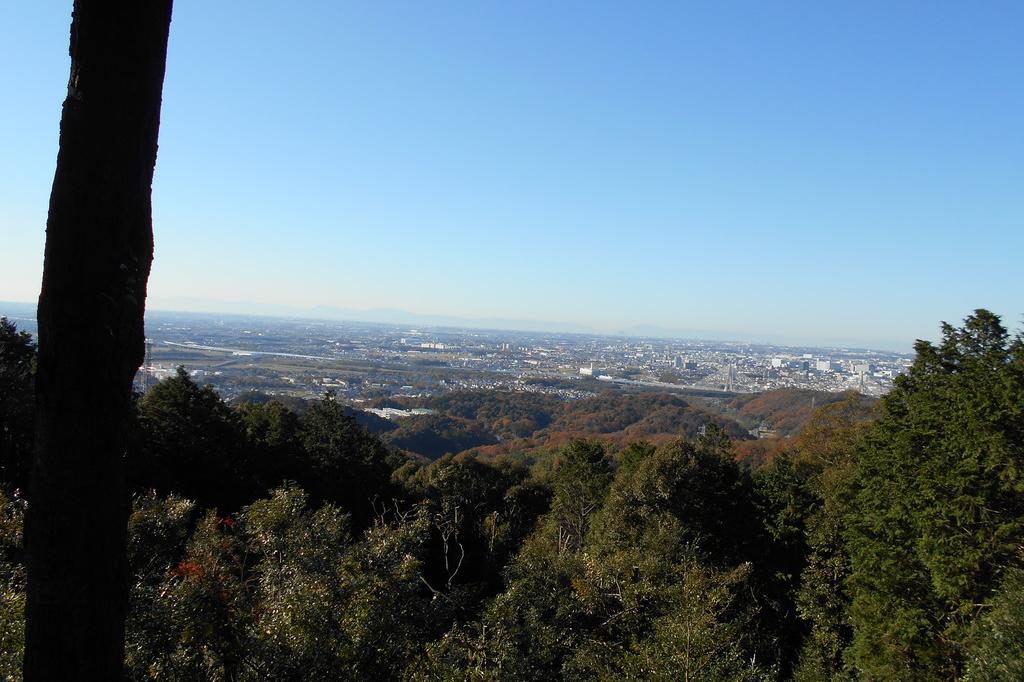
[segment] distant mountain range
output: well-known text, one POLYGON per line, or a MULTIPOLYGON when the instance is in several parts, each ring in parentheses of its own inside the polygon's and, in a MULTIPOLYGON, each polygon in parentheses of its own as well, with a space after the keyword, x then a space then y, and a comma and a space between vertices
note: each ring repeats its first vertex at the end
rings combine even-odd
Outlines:
POLYGON ((375 308, 365 309, 329 306, 315 306, 307 307, 251 302, 228 302, 197 298, 178 298, 160 302, 153 310, 243 314, 262 316, 336 320, 431 327, 447 327, 532 332, 569 333, 646 338, 659 338, 765 342, 765 337, 754 334, 717 334, 713 331, 673 328, 644 324, 635 325, 615 330, 602 329, 560 320, 517 319, 493 317, 470 317, 450 315, 417 313, 395 308, 375 308))
POLYGON ((166 301, 152 310, 200 312, 262 316, 365 322, 383 324, 407 325, 414 327, 451 327, 465 329, 484 329, 509 331, 553 333, 570 333, 641 338, 689 339, 711 341, 770 343, 763 335, 734 333, 717 333, 713 331, 673 328, 644 324, 635 325, 615 330, 601 329, 564 321, 500 318, 496 317, 469 317, 449 315, 417 313, 395 308, 378 308, 364 309, 328 306, 315 306, 307 307, 251 302, 226 302, 195 298, 166 301))
MULTIPOLYGON (((232 302, 190 297, 178 297, 171 299, 160 299, 150 303, 149 310, 154 313, 171 312, 332 320, 390 324, 417 327, 452 327, 456 328, 549 333, 570 333, 641 338, 685 339, 777 345, 798 348, 822 347, 896 350, 903 353, 910 349, 904 344, 881 341, 875 344, 850 346, 842 344, 804 344, 794 339, 773 339, 761 334, 673 328, 644 324, 635 325, 611 331, 563 321, 517 319, 490 317, 478 318, 437 314, 426 314, 391 308, 364 309, 328 306, 305 307, 244 301, 232 302)), ((18 324, 23 328, 34 331, 35 305, 30 303, 0 301, 0 316, 31 318, 31 324, 18 324)))
MULTIPOLYGON (((173 309, 203 312, 224 312, 229 310, 234 313, 267 316, 366 322, 374 323, 432 327, 447 327, 489 329, 514 331, 558 332, 595 334, 598 330, 580 325, 558 321, 531 320, 498 318, 474 318, 449 315, 416 313, 395 308, 378 308, 364 309, 328 306, 305 307, 251 302, 221 302, 198 299, 174 301, 173 309)), ((161 308, 168 309, 164 304, 161 308)))
MULTIPOLYGON (((513 331, 597 334, 602 332, 593 328, 567 322, 500 318, 475 318, 447 315, 415 313, 399 309, 383 308, 362 309, 325 306, 304 307, 252 302, 227 302, 196 298, 180 298, 149 306, 149 312, 190 312, 194 313, 333 320, 430 327, 448 327, 513 331)), ((0 315, 35 318, 35 304, 0 301, 0 315)))

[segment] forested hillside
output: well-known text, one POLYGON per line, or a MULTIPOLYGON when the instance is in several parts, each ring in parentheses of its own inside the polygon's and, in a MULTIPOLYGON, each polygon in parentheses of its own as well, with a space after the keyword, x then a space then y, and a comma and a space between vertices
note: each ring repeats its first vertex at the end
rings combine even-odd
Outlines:
POLYGON ((810 420, 818 407, 845 400, 858 400, 868 403, 873 400, 853 392, 839 393, 830 393, 800 389, 781 389, 759 393, 742 395, 733 399, 728 406, 738 418, 752 425, 766 421, 782 437, 796 436, 810 420))
MULTIPOLYGON (((391 445, 368 431, 329 396, 296 412, 276 401, 231 406, 181 372, 137 399, 128 461, 134 506, 127 526, 131 585, 125 669, 132 680, 1021 680, 1024 668, 1024 339, 1009 334, 994 315, 980 309, 959 327, 945 326, 940 344, 918 343, 915 363, 889 396, 873 404, 850 395, 816 408, 803 427, 763 467, 740 466, 731 431, 709 413, 668 395, 605 396, 569 404, 538 396, 447 395, 430 403, 441 412, 390 430, 391 445), (539 431, 567 436, 544 457, 446 455, 429 462, 400 453, 400 438, 428 435, 436 425, 438 442, 501 436, 500 445, 526 442, 539 431)), ((0 678, 18 680, 24 633, 23 518, 31 426, 32 341, 5 322, 0 327, 0 455, 0 678)), ((772 397, 730 406, 782 421, 772 397)))
POLYGON ((476 391, 450 394, 422 399, 387 400, 388 406, 423 407, 437 411, 437 415, 409 417, 397 420, 398 428, 381 434, 384 440, 403 450, 433 459, 443 454, 457 454, 464 451, 489 459, 503 455, 531 453, 551 450, 579 438, 597 439, 615 451, 640 438, 661 442, 682 437, 692 439, 707 425, 715 425, 734 439, 749 438, 746 428, 733 418, 699 404, 692 404, 677 396, 661 393, 625 393, 609 391, 596 396, 568 402, 544 394, 476 391))
MULTIPOLYGON (((738 457, 758 465, 770 459, 787 442, 754 442, 748 431, 760 425, 770 425, 778 438, 787 439, 798 434, 818 407, 852 398, 869 403, 875 400, 862 396, 795 389, 783 389, 764 393, 744 395, 728 401, 699 399, 690 400, 669 393, 608 391, 589 398, 567 401, 540 393, 496 391, 464 391, 423 398, 390 398, 374 401, 373 407, 428 408, 436 413, 389 420, 358 408, 344 407, 345 413, 389 444, 407 453, 433 460, 445 454, 457 454, 467 451, 488 459, 507 454, 543 453, 579 438, 597 439, 615 451, 640 438, 658 443, 677 438, 694 439, 705 425, 714 424, 738 442, 738 457)), ((231 404, 264 404, 278 398, 258 393, 239 396, 231 404)), ((281 402, 301 415, 307 408, 307 400, 285 397, 281 402)))

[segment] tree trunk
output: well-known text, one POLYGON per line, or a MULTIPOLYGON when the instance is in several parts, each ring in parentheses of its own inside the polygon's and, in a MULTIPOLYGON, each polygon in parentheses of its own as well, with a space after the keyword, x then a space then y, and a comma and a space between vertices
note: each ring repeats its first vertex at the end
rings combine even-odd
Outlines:
POLYGON ((132 381, 144 355, 144 307, 153 249, 151 193, 172 0, 75 0, 71 28, 71 73, 62 113, 59 149, 49 208, 42 289, 38 309, 39 353, 36 392, 36 449, 32 467, 25 539, 28 576, 24 672, 26 680, 118 680, 122 675, 128 582, 125 543, 129 499, 125 487, 124 460, 132 381))

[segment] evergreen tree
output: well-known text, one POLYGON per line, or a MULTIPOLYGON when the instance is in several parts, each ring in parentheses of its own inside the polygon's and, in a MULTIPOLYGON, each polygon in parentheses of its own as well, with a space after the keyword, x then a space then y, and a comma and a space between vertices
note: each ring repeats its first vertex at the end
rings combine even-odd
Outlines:
POLYGON ((850 507, 850 481, 856 472, 857 452, 863 436, 877 414, 877 406, 853 398, 819 408, 800 435, 792 454, 790 465, 803 482, 801 495, 809 505, 798 513, 802 516, 807 547, 796 595, 796 605, 800 617, 807 625, 794 678, 808 682, 845 679, 852 674, 844 662, 844 655, 852 636, 849 620, 849 595, 845 584, 849 575, 849 558, 843 536, 844 518, 850 507))
POLYGON ((390 450, 375 436, 362 427, 329 392, 322 399, 311 404, 301 418, 298 436, 302 446, 302 475, 297 479, 315 505, 327 501, 342 505, 352 516, 355 527, 359 529, 365 528, 374 516, 374 502, 379 499, 389 500, 395 492, 390 485, 391 472, 404 462, 403 456, 390 450))
POLYGON ((26 488, 30 465, 34 431, 34 379, 36 351, 30 334, 18 330, 16 325, 5 317, 0 317, 0 486, 10 490, 26 488))
POLYGON ((162 493, 176 493, 196 502, 202 507, 217 507, 227 514, 256 499, 261 492, 254 479, 254 470, 245 441, 243 426, 237 414, 225 403, 211 386, 199 387, 180 366, 175 375, 156 384, 137 403, 137 421, 130 463, 130 481, 135 489, 153 488, 162 493))
POLYGON ((851 660, 860 674, 873 678, 904 679, 953 679, 961 674, 970 625, 996 584, 1002 567, 1018 563, 1015 553, 1024 536, 1024 339, 1010 337, 995 314, 979 309, 958 328, 943 324, 942 341, 937 345, 919 340, 914 364, 883 402, 882 415, 869 432, 860 453, 845 533, 850 562, 851 621, 854 629, 851 660))
POLYGON ((966 671, 963 678, 969 682, 1014 682, 1024 679, 1024 568, 1012 567, 1006 571, 994 596, 986 605, 986 610, 974 623, 966 651, 966 671))

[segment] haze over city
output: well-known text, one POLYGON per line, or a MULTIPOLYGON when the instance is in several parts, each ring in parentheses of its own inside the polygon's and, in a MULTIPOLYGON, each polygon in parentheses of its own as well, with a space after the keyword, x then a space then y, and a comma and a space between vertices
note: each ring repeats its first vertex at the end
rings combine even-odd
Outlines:
MULTIPOLYGON (((1024 147, 1020 4, 858 3, 855 7, 801 3, 689 7, 522 3, 510 6, 309 2, 300 9, 272 3, 217 4, 178 1, 170 43, 154 197, 155 256, 149 308, 367 318, 378 308, 463 320, 465 325, 641 332, 907 350, 915 338, 937 338, 939 320, 955 321, 983 305, 1017 325, 1024 298, 1018 263, 1024 240, 1020 161, 1024 147)), ((33 302, 39 293, 45 221, 67 70, 68 9, 61 3, 13 3, 0 10, 0 57, 15 67, 0 73, 0 86, 19 100, 0 109, 6 139, 0 186, 4 251, 0 300, 33 302)))

